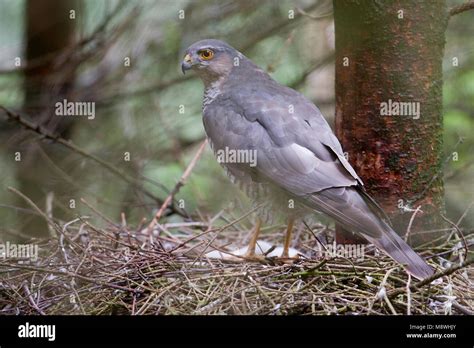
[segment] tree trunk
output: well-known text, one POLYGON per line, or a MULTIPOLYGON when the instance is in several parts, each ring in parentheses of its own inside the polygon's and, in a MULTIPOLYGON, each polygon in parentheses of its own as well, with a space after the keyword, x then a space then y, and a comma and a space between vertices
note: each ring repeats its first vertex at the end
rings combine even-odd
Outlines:
POLYGON ((440 215, 444 212, 442 170, 442 63, 448 14, 445 0, 419 2, 414 0, 399 1, 385 0, 374 1, 334 0, 334 10, 336 49, 336 133, 350 162, 362 179, 369 194, 377 200, 390 217, 395 229, 402 235, 406 233, 415 208, 420 208, 411 222, 409 240, 414 244, 432 242, 443 234, 444 221, 440 215))
MULTIPOLYGON (((25 21, 26 27, 25 36, 26 60, 27 66, 25 70, 24 83, 25 96, 23 109, 33 121, 51 131, 64 135, 72 125, 71 121, 54 115, 54 107, 55 103, 67 97, 72 88, 74 80, 74 71, 59 70, 57 61, 60 54, 75 41, 75 20, 70 18, 70 10, 77 11, 78 2, 74 0, 30 0, 25 3, 25 21)), ((71 188, 56 181, 51 175, 51 171, 41 158, 38 147, 39 143, 35 141, 29 132, 21 135, 14 151, 20 150, 23 159, 18 163, 16 174, 19 190, 44 210, 47 192, 60 192, 71 188), (44 179, 50 177, 50 181, 44 179)), ((47 232, 47 226, 42 218, 32 214, 21 220, 23 233, 32 236, 44 236, 47 232)), ((59 163, 63 156, 55 148, 49 147, 43 148, 54 163, 59 163)), ((17 204, 22 207, 31 209, 21 198, 17 204)), ((60 215, 59 210, 54 216, 60 215)))

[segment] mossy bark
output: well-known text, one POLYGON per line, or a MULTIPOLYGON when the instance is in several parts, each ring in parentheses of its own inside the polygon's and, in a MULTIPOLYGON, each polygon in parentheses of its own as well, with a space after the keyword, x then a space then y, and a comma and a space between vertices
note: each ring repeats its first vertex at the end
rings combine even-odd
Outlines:
POLYGON ((442 173, 442 63, 448 14, 445 1, 440 0, 419 2, 412 0, 401 1, 383 0, 374 1, 334 0, 334 9, 336 48, 336 133, 351 163, 364 182, 367 190, 381 205, 391 218, 397 233, 405 234, 413 213, 412 209, 420 208, 412 222, 410 230, 410 240, 415 244, 433 241, 443 233, 444 221, 441 216, 444 210, 442 173), (397 115, 396 106, 404 108, 404 115, 397 115), (388 105, 392 115, 384 115, 388 105))

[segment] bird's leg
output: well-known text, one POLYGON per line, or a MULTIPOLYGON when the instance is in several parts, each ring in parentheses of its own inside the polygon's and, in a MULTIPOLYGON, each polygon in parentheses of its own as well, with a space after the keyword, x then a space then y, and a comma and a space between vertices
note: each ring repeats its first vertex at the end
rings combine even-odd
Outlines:
POLYGON ((262 223, 260 218, 257 218, 257 221, 249 243, 247 251, 244 256, 246 258, 250 259, 254 259, 259 258, 255 254, 256 246, 261 226, 262 223))
POLYGON ((284 247, 283 251, 281 255, 281 258, 289 258, 289 248, 291 240, 292 233, 294 222, 294 218, 289 217, 287 227, 284 243, 284 247))

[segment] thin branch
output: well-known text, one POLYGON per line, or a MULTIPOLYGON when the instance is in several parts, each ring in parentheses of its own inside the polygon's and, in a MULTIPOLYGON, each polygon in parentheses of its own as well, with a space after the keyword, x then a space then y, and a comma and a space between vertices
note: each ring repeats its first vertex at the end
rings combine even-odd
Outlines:
MULTIPOLYGON (((462 313, 466 315, 474 315, 474 311, 471 310, 462 305, 455 301, 453 301, 451 305, 462 313)), ((445 302, 446 300, 446 299, 440 296, 433 296, 434 299, 441 302, 445 302)))
POLYGON ((440 214, 440 215, 444 221, 445 221, 455 229, 458 233, 461 238, 460 238, 462 241, 465 249, 466 255, 467 258, 469 251, 469 249, 468 244, 461 229, 458 226, 458 225, 453 222, 445 216, 442 214, 440 214))
MULTIPOLYGON (((16 269, 27 270, 44 273, 51 274, 59 276, 67 276, 75 278, 102 286, 114 289, 134 293, 139 290, 123 286, 118 285, 97 279, 85 276, 65 270, 61 270, 43 268, 34 266, 18 264, 14 264, 6 262, 0 262, 0 267, 10 267, 16 269)), ((153 289, 148 288, 142 285, 141 287, 144 289, 153 291, 153 289)))
POLYGON ((50 226, 57 232, 58 236, 61 234, 61 230, 59 226, 45 213, 29 198, 19 191, 11 187, 6 188, 11 192, 14 193, 19 196, 29 204, 39 215, 44 218, 49 227, 50 226))
POLYGON ((32 306, 38 313, 42 315, 46 315, 44 311, 40 309, 36 302, 34 300, 33 296, 30 291, 28 287, 26 281, 23 285, 23 290, 24 290, 27 297, 28 297, 29 301, 32 306))
MULTIPOLYGON (((140 181, 127 174, 108 162, 87 152, 74 144, 72 142, 65 139, 56 134, 54 134, 40 126, 29 121, 19 115, 12 112, 0 105, 0 109, 4 111, 8 118, 16 122, 31 131, 39 135, 43 138, 47 139, 60 144, 69 149, 97 163, 111 172, 150 198, 159 204, 163 204, 162 200, 151 192, 145 189, 140 181)), ((172 207, 172 211, 182 216, 186 216, 184 213, 172 207)))
POLYGON ((196 78, 195 75, 182 76, 165 81, 159 81, 159 82, 146 87, 139 88, 133 91, 120 92, 113 95, 103 97, 103 98, 97 101, 98 107, 105 107, 113 104, 116 102, 125 101, 129 98, 140 97, 153 93, 157 93, 173 86, 196 78))
POLYGON ((407 299, 407 315, 411 315, 411 301, 412 303, 411 294, 411 289, 410 291, 411 281, 412 279, 410 274, 408 274, 408 279, 406 287, 407 299))
POLYGON ((163 213, 173 200, 174 196, 178 193, 181 187, 184 186, 185 182, 195 166, 198 160, 202 154, 208 141, 207 137, 202 143, 197 152, 191 161, 181 177, 171 192, 162 204, 160 208, 151 222, 147 228, 147 232, 150 236, 154 226, 157 224, 163 213))
MULTIPOLYGON (((438 272, 427 278, 417 283, 413 284, 410 288, 414 292, 420 289, 424 286, 430 284, 435 280, 451 274, 470 265, 474 263, 474 257, 460 264, 446 269, 442 272, 438 272)), ((406 292, 406 286, 395 289, 387 294, 388 298, 392 298, 396 296, 406 292)))
POLYGON ((412 225, 417 213, 420 211, 423 213, 424 212, 420 210, 421 206, 418 206, 413 213, 410 219, 404 239, 406 243, 407 241, 408 243, 408 239, 411 233, 411 229, 412 225))
POLYGON ((474 9, 474 0, 472 0, 460 5, 452 7, 449 11, 449 16, 453 16, 461 13, 466 11, 474 9))

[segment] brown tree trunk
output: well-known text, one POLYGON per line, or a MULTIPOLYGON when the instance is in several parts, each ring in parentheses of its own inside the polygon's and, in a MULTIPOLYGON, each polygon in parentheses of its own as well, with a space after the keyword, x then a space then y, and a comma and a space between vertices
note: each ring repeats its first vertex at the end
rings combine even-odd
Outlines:
POLYGON ((75 24, 78 18, 72 19, 69 14, 72 9, 77 17, 77 0, 29 0, 26 4, 26 31, 25 35, 27 68, 25 72, 25 107, 34 117, 38 117, 41 113, 45 113, 43 123, 51 128, 56 128, 59 122, 57 117, 52 117, 49 113, 53 109, 57 98, 67 94, 73 81, 74 76, 65 76, 58 71, 58 57, 65 49, 73 44, 75 36, 75 24))
POLYGON ((419 2, 414 0, 397 1, 389 0, 370 1, 334 0, 334 10, 336 49, 336 133, 351 163, 364 182, 368 193, 377 200, 389 215, 396 230, 405 235, 415 208, 420 207, 410 226, 410 241, 415 244, 433 241, 442 235, 444 224, 441 215, 444 209, 443 199, 442 164, 442 63, 448 14, 445 0, 419 2))
MULTIPOLYGON (((64 134, 72 126, 70 121, 54 115, 54 109, 55 103, 68 96, 74 81, 74 71, 65 72, 58 67, 58 56, 74 42, 75 26, 77 20, 77 0, 30 0, 25 3, 25 19, 26 29, 25 33, 26 65, 24 80, 25 99, 23 109, 35 123, 40 124, 53 132, 64 134), (70 10, 75 10, 76 19, 70 19, 70 10)), ((20 151, 22 159, 18 164, 16 174, 19 190, 44 210, 47 192, 61 191, 61 185, 52 177, 48 167, 41 159, 38 148, 39 143, 31 137, 31 133, 24 133, 19 138, 14 151, 20 151)), ((32 214, 28 214, 25 219, 21 219, 21 228, 25 234, 36 236, 46 235, 47 231, 46 224, 42 218, 32 214)), ((59 163, 62 157, 54 148, 43 148, 54 163, 59 163)), ((30 209, 23 200, 19 200, 18 205, 30 209)))

